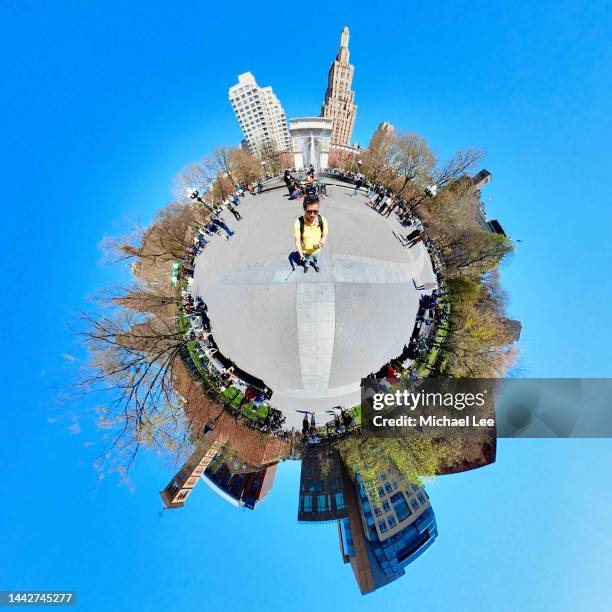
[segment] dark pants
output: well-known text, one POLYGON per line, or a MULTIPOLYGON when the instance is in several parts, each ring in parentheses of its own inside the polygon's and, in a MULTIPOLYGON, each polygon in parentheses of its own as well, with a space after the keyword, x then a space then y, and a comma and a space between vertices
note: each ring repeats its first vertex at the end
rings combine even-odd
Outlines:
POLYGON ((235 210, 234 210, 229 211, 233 214, 237 221, 241 219, 241 216, 239 212, 235 210))

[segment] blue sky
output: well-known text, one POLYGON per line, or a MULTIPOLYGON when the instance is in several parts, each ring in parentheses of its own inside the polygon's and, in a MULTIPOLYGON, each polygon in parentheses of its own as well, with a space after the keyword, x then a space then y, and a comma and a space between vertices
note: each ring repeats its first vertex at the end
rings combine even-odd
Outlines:
MULTIPOLYGON (((0 509, 0 588, 77 588, 83 609, 159 609, 176 600, 182 609, 230 609, 250 598, 259 609, 311 608, 316 593, 318 608, 400 606, 414 598, 431 609, 604 609, 611 593, 609 583, 611 551, 609 470, 612 466, 611 441, 502 441, 496 465, 468 474, 438 479, 430 490, 441 533, 437 543, 395 584, 365 599, 358 595, 350 569, 341 564, 334 527, 303 527, 295 522, 299 465, 283 464, 272 493, 255 513, 237 512, 202 486, 183 511, 158 516, 158 493, 171 473, 156 457, 142 457, 135 470, 133 492, 109 480, 98 483, 91 464, 100 448, 99 437, 84 424, 77 434, 66 408, 54 402, 56 388, 74 379, 74 365, 61 354, 83 356, 66 329, 66 320, 97 289, 125 276, 125 271, 100 266, 97 244, 104 235, 116 233, 125 217, 148 219, 171 199, 172 176, 219 144, 238 144, 241 136, 226 95, 239 73, 252 70, 260 85, 272 85, 290 117, 318 114, 342 27, 348 24, 358 112, 354 137, 364 145, 380 120, 425 136, 442 157, 465 145, 483 146, 493 181, 483 194, 488 210, 520 244, 516 256, 504 269, 504 282, 511 295, 510 315, 523 321, 521 366, 528 377, 610 377, 610 203, 612 62, 610 2, 436 2, 419 5, 397 2, 290 5, 223 4, 30 2, 25 0, 0 6, 0 118, 5 289, 1 307, 5 348, 2 358, 4 440, 0 448, 4 496, 0 509)), ((69 410, 91 408, 89 400, 69 410)))

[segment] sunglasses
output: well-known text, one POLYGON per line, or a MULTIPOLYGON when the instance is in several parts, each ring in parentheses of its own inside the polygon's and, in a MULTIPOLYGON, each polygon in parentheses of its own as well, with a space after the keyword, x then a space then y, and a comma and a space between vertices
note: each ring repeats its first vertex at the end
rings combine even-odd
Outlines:
POLYGON ((320 211, 316 210, 305 210, 306 214, 316 214, 320 211))

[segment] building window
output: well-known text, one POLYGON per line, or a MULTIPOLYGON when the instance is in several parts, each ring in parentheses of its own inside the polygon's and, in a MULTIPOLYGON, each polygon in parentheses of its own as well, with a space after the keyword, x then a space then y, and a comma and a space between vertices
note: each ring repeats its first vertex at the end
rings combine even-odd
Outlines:
POLYGON ((376 516, 380 516, 382 514, 381 510, 379 506, 374 506, 374 513, 376 516))
POLYGON ((390 510, 390 505, 388 501, 386 500, 384 500, 382 504, 383 509, 386 513, 387 512, 390 510))
POLYGON ((327 496, 325 495, 318 495, 317 498, 317 510, 320 512, 325 512, 329 510, 330 509, 327 502, 327 496))
POLYGON ((335 498, 336 508, 339 510, 343 510, 345 507, 344 499, 343 494, 342 492, 335 494, 335 498))
POLYGON ((397 523, 395 517, 391 515, 390 514, 387 518, 390 529, 391 528, 395 527, 397 523))
POLYGON ((418 510, 418 503, 416 499, 412 499, 411 501, 411 505, 413 510, 416 511, 418 510))
POLYGON ((385 520, 383 520, 378 523, 378 525, 380 533, 384 533, 388 530, 387 525, 385 520))
POLYGON ((425 504, 425 500, 426 501, 424 496, 423 493, 419 493, 418 498, 418 499, 421 504, 425 504))
POLYGON ((381 486, 378 490, 378 493, 379 497, 384 497, 385 493, 384 489, 381 486))
POLYGON ((305 495, 303 498, 303 511, 306 512, 312 512, 312 497, 309 495, 305 495))
POLYGON ((385 485, 385 490, 387 493, 391 493, 393 489, 391 484, 387 482, 385 485))
POLYGON ((409 509, 407 504, 402 493, 397 493, 392 496, 390 500, 393 506, 395 513, 397 517, 398 521, 402 521, 412 514, 411 510, 409 509))

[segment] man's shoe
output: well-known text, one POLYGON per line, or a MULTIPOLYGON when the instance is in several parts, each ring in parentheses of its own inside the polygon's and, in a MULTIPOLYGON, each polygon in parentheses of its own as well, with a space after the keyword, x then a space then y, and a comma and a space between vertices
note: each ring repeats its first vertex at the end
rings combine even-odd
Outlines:
POLYGON ((314 268, 317 273, 319 273, 320 270, 318 266, 315 266, 313 265, 314 268))
POLYGON ((306 264, 304 267, 304 273, 307 273, 308 271, 308 267, 306 264))

